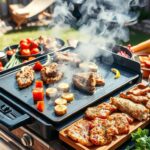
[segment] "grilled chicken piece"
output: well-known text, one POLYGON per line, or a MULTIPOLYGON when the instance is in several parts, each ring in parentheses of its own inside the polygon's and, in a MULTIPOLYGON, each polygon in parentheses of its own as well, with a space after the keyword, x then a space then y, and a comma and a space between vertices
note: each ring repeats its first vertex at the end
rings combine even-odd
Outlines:
POLYGON ((95 77, 93 73, 92 73, 87 77, 89 78, 85 78, 81 76, 79 77, 78 75, 74 75, 73 78, 73 82, 76 87, 89 93, 92 94, 95 92, 96 86, 96 81, 95 77))
POLYGON ((116 135, 117 131, 116 129, 109 120, 105 119, 101 119, 97 118, 90 124, 94 125, 92 124, 96 125, 90 130, 90 141, 95 145, 101 146, 104 145, 111 143, 113 138, 112 137, 116 135))
POLYGON ((87 89, 90 87, 86 86, 87 81, 91 82, 92 87, 93 91, 94 92, 88 92, 90 93, 94 93, 95 89, 95 86, 103 86, 105 84, 104 79, 97 73, 89 72, 86 72, 82 73, 76 73, 73 77, 73 81, 74 85, 80 89, 82 89, 86 91, 90 91, 87 89), (96 84, 95 82, 96 80, 96 84))
POLYGON ((121 112, 126 113, 130 115, 134 118, 140 121, 148 119, 149 115, 149 110, 144 106, 140 104, 137 104, 127 99, 116 97, 113 98, 113 97, 110 99, 112 104, 116 106, 121 112))
POLYGON ((67 133, 68 137, 69 137, 73 140, 83 145, 87 146, 91 146, 93 145, 90 141, 90 137, 89 132, 90 134, 90 127, 91 125, 89 121, 85 120, 82 120, 76 123, 68 129, 67 133))
POLYGON ((129 127, 129 122, 126 115, 123 113, 115 113, 111 115, 108 117, 108 119, 111 123, 111 125, 115 127, 117 131, 117 135, 124 134, 130 133, 129 132, 130 128, 129 127))
POLYGON ((130 94, 120 93, 120 97, 123 98, 128 99, 136 103, 145 104, 149 101, 148 97, 144 96, 136 96, 132 94, 130 94))
POLYGON ((41 71, 41 78, 43 81, 44 82, 47 84, 51 84, 57 82, 62 79, 63 75, 63 73, 58 70, 58 64, 57 63, 53 63, 48 66, 43 67, 41 71))
POLYGON ((31 66, 25 66, 21 68, 21 70, 16 73, 16 78, 19 88, 25 88, 29 86, 33 83, 34 79, 34 71, 31 66))
POLYGON ((77 54, 69 52, 60 52, 56 53, 55 57, 55 61, 60 62, 69 62, 73 63, 78 64, 82 61, 81 60, 77 54))
POLYGON ((99 118, 105 119, 113 112, 117 110, 117 108, 113 105, 112 105, 109 103, 103 103, 97 106, 93 107, 91 107, 87 108, 86 112, 85 113, 85 117, 89 119, 94 119, 98 117, 99 118))
POLYGON ((140 89, 142 88, 140 88, 136 87, 128 91, 127 90, 127 94, 132 94, 136 96, 143 96, 148 95, 146 94, 150 92, 150 87, 149 86, 145 88, 140 89))

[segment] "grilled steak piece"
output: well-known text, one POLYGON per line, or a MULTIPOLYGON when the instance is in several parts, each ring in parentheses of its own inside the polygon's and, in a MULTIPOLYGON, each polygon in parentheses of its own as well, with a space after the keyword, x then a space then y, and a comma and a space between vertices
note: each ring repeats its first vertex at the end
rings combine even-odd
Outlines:
POLYGON ((121 112, 126 113, 130 115, 134 118, 140 121, 148 119, 149 115, 149 110, 144 106, 140 104, 137 104, 127 99, 116 97, 114 97, 110 99, 112 104, 116 106, 121 112))
POLYGON ((63 75, 63 73, 62 72, 58 70, 58 64, 57 63, 53 63, 48 66, 43 67, 41 71, 41 78, 43 81, 44 82, 47 84, 51 84, 57 82, 62 79, 63 75))
POLYGON ((90 75, 92 74, 93 77, 96 81, 96 86, 103 86, 105 84, 104 80, 98 73, 94 72, 84 72, 82 73, 77 73, 72 77, 75 78, 76 78, 87 81, 88 80, 90 75))
POLYGON ((21 68, 21 70, 16 73, 16 78, 19 88, 25 88, 29 86, 33 83, 34 79, 34 71, 31 66, 25 66, 21 68))
POLYGON ((93 94, 96 88, 96 81, 95 77, 93 73, 92 73, 86 78, 81 76, 75 75, 73 77, 73 82, 75 86, 79 89, 83 90, 91 94, 93 94))
POLYGON ((69 52, 59 52, 57 53, 56 53, 55 57, 55 61, 60 62, 69 62, 78 64, 82 61, 81 60, 77 54, 69 52))

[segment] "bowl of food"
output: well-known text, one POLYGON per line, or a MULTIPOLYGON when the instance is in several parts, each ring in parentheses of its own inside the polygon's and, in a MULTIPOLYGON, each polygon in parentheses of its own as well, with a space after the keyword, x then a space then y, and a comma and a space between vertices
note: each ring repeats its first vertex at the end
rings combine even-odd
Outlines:
POLYGON ((39 46, 39 43, 32 39, 28 38, 26 39, 21 40, 18 46, 18 48, 16 52, 16 56, 20 58, 24 58, 35 57, 40 56, 43 52, 42 53, 42 48, 40 44, 39 46))
POLYGON ((132 53, 127 47, 119 45, 117 45, 113 47, 112 52, 113 52, 123 57, 132 59, 133 55, 132 53))

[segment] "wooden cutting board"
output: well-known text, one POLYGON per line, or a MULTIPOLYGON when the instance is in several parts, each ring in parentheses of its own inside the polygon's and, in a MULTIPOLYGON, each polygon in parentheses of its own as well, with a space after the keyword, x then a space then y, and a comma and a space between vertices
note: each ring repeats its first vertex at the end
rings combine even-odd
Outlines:
POLYGON ((131 125, 130 126, 130 130, 129 134, 122 135, 114 137, 113 141, 108 145, 104 146, 96 146, 88 147, 84 146, 79 143, 77 143, 69 138, 66 133, 67 129, 69 129, 73 124, 70 126, 69 126, 61 131, 59 133, 59 138, 66 143, 77 150, 114 150, 120 146, 130 138, 132 132, 139 128, 139 127, 142 128, 143 128, 149 124, 150 124, 150 119, 146 120, 148 121, 136 122, 135 122, 131 125))

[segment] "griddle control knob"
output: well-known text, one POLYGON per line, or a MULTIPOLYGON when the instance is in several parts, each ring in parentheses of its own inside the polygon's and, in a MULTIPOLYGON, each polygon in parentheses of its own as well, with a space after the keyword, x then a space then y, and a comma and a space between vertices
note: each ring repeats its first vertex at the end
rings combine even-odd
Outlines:
POLYGON ((21 139, 22 144, 27 147, 29 147, 33 146, 33 139, 30 135, 25 133, 24 135, 23 133, 23 137, 21 139))

